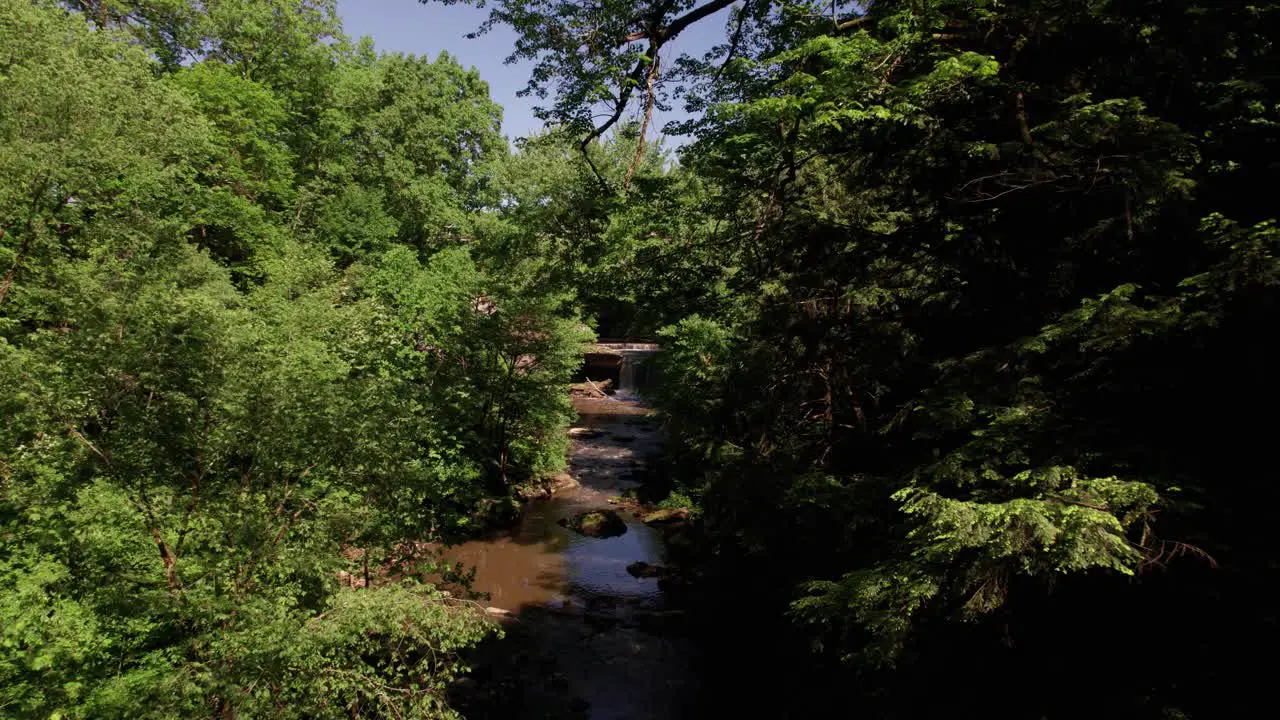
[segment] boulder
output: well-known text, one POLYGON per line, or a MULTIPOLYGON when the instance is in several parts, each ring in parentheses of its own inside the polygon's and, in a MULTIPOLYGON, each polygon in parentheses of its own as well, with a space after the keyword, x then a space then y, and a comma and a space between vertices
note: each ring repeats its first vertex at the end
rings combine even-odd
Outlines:
POLYGON ((590 428, 580 427, 572 427, 568 429, 567 433, 570 437, 578 439, 588 439, 600 437, 602 434, 601 432, 590 428))
POLYGON ((604 509, 577 514, 571 518, 558 520, 561 525, 569 528, 589 537, 606 538, 620 536, 626 532, 626 523, 614 510, 604 509))
POLYGON ((660 578, 669 574, 669 570, 665 567, 641 561, 629 564, 626 569, 629 574, 637 578, 660 578))
POLYGON ((689 510, 682 508, 666 508, 654 511, 645 515, 641 520, 647 525, 672 525, 687 522, 689 518, 689 510))
POLYGON ((526 501, 543 497, 548 497, 557 493, 580 487, 579 481, 569 473, 560 473, 552 476, 546 476, 531 480, 517 487, 514 492, 517 497, 526 501))
POLYGON ((580 482, 569 473, 560 473, 546 480, 547 485, 551 494, 566 490, 580 487, 580 482))
POLYGON ((623 494, 606 498, 606 502, 616 508, 620 512, 625 513, 629 513, 637 519, 643 516, 644 512, 637 501, 634 496, 634 491, 623 492, 623 494))

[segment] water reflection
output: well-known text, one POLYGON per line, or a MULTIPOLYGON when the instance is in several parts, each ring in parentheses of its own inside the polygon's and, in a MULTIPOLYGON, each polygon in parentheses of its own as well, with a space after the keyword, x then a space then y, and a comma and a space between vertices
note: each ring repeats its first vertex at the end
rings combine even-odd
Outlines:
POLYGON ((576 400, 581 414, 578 426, 593 431, 575 433, 570 452, 570 471, 583 486, 527 505, 519 526, 513 532, 451 548, 446 556, 476 569, 473 589, 491 594, 488 604, 515 614, 504 639, 490 646, 481 663, 489 686, 520 688, 494 704, 469 707, 467 717, 512 719, 558 717, 622 720, 655 720, 677 718, 697 684, 691 681, 692 646, 677 630, 683 613, 671 609, 655 578, 635 579, 625 569, 636 560, 660 565, 665 558, 662 534, 619 509, 628 526, 624 535, 610 538, 588 538, 556 523, 583 511, 610 508, 609 499, 639 486, 636 475, 659 448, 660 434, 642 403, 630 400, 576 400))
POLYGON ((448 549, 446 558, 476 570, 472 590, 488 593, 491 606, 513 611, 536 605, 556 607, 593 605, 605 599, 648 609, 662 605, 662 597, 655 578, 637 579, 625 572, 628 564, 638 561, 660 564, 663 560, 662 534, 624 513, 628 532, 613 538, 590 538, 561 526, 556 522, 582 512, 608 507, 608 499, 640 484, 631 476, 658 447, 658 433, 648 416, 649 410, 636 401, 579 400, 580 426, 594 429, 600 434, 571 442, 570 471, 582 484, 581 488, 529 503, 516 530, 448 549))

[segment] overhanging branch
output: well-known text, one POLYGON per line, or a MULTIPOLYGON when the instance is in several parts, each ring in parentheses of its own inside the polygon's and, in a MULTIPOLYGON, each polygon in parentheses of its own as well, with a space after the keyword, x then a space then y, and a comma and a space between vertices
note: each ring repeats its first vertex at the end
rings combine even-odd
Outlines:
POLYGON ((632 32, 625 37, 625 42, 633 42, 645 39, 657 40, 661 44, 673 38, 692 24, 732 5, 739 0, 716 0, 694 9, 665 26, 659 29, 649 28, 632 32))
MULTIPOLYGON (((641 138, 638 153, 642 153, 644 144, 643 132, 646 132, 655 91, 652 85, 660 51, 664 44, 677 36, 692 24, 732 5, 739 0, 713 0, 688 12, 663 27, 658 27, 656 21, 648 28, 627 34, 620 45, 645 39, 650 41, 644 56, 624 80, 612 113, 601 125, 595 127, 578 145, 596 178, 606 190, 611 190, 609 184, 592 161, 588 150, 590 143, 599 138, 620 120, 636 88, 643 84, 647 87, 646 95, 650 104, 641 138)), ((627 185, 635 168, 634 162, 628 173, 627 185)))

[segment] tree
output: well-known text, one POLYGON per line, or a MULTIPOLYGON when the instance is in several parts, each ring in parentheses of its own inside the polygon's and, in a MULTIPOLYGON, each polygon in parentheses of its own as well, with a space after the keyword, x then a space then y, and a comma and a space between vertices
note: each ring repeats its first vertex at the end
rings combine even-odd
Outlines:
MULTIPOLYGON (((547 123, 580 134, 579 148, 606 192, 615 187, 592 162, 588 147, 620 122, 635 99, 644 107, 635 156, 620 185, 626 189, 643 156, 653 109, 664 104, 662 65, 663 50, 688 27, 734 5, 733 0, 626 3, 619 2, 542 4, 523 0, 506 0, 492 4, 489 18, 472 36, 480 36, 498 24, 508 24, 520 34, 508 63, 526 60, 535 62, 525 93, 545 99, 554 88, 555 102, 550 108, 540 107, 534 112, 547 123), (604 122, 596 123, 595 107, 605 105, 604 122)), ((443 0, 444 4, 455 4, 464 0, 443 0)), ((484 8, 484 1, 467 2, 484 8)))
POLYGON ((460 654, 495 630, 472 605, 449 598, 421 580, 435 562, 424 546, 476 530, 485 500, 563 462, 566 386, 584 338, 553 295, 506 296, 443 224, 479 211, 480 169, 497 147, 497 112, 477 78, 447 59, 430 63, 327 44, 330 6, 248 3, 104 3, 67 13, 57 2, 0 1, 0 104, 0 409, 0 715, 19 717, 455 717, 444 690, 465 667, 460 654), (394 157, 334 150, 355 137, 390 149, 389 134, 409 142, 452 128, 453 133, 394 157), (376 96, 347 106, 346 73, 377 72, 376 96), (342 176, 359 180, 353 192, 339 193, 332 183, 342 176), (439 206, 412 204, 433 191, 445 197, 439 206), (356 208, 361 198, 385 198, 386 207, 356 208), (361 216, 381 222, 353 232, 361 216))
MULTIPOLYGON (((1234 657, 1231 630, 1211 619, 1188 620, 1201 598, 1226 593, 1235 614, 1264 624, 1271 615, 1235 576, 1270 576, 1243 506, 1270 506, 1275 494, 1250 480, 1266 465, 1265 449, 1245 405, 1274 396, 1276 384, 1260 366, 1229 360, 1250 355, 1247 327, 1265 327, 1275 308, 1273 211, 1254 189, 1275 183, 1274 9, 1176 2, 990 4, 886 1, 861 5, 744 3, 731 13, 724 46, 679 64, 690 107, 705 112, 685 127, 697 137, 680 159, 710 190, 703 248, 726 248, 713 258, 734 297, 714 318, 688 319, 666 330, 665 398, 687 458, 700 464, 693 481, 716 552, 708 567, 776 568, 751 586, 764 607, 812 630, 812 691, 847 686, 838 666, 899 668, 868 681, 876 713, 907 715, 957 711, 957 694, 897 692, 946 674, 949 687, 986 687, 975 666, 1025 690, 997 698, 979 691, 965 711, 1016 715, 1082 712, 1085 698, 1057 698, 1055 680, 1087 662, 1100 693, 1142 713, 1216 711, 1240 688, 1211 668, 1234 657), (1179 679, 1132 673, 1132 657, 1102 639, 1152 625, 1153 617, 1202 644, 1184 653, 1175 634, 1151 641, 1154 657, 1178 657, 1179 679), (1230 458, 1204 459, 1205 445, 1232 447, 1230 458), (1230 376, 1232 393, 1209 392, 1230 376)), ((498 4, 490 18, 522 32, 515 58, 535 60, 531 91, 557 91, 550 113, 590 142, 600 128, 587 121, 597 101, 623 114, 657 57, 640 50, 691 15, 706 22, 717 3, 547 5, 511 2, 498 4)))
POLYGON ((551 288, 572 298, 584 316, 596 320, 598 332, 607 337, 652 335, 658 328, 685 315, 708 311, 726 299, 716 294, 719 266, 706 260, 709 250, 703 247, 704 227, 713 222, 700 204, 708 198, 697 177, 676 165, 672 156, 655 143, 647 145, 641 164, 633 163, 638 129, 634 122, 607 139, 594 142, 587 148, 592 160, 587 162, 569 131, 562 128, 521 140, 519 152, 494 167, 490 189, 498 200, 492 221, 477 229, 477 250, 498 277, 523 277, 528 287, 551 288), (619 187, 630 172, 633 184, 627 194, 601 193, 595 172, 619 187))
POLYGON ((343 97, 341 108, 352 122, 346 140, 355 150, 353 178, 364 187, 377 188, 385 199, 385 208, 399 225, 396 240, 428 251, 470 235, 470 215, 480 208, 486 164, 500 157, 505 148, 500 132, 501 108, 489 99, 487 86, 475 70, 465 70, 445 53, 435 61, 394 54, 380 57, 369 71, 360 70, 359 85, 347 87, 353 94, 343 97))

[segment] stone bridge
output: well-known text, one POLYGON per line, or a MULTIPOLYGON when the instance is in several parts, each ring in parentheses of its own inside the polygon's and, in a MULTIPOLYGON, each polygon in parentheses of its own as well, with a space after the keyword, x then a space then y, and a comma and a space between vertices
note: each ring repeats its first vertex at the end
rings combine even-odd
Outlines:
POLYGON ((582 373, 586 378, 595 381, 607 379, 612 380, 616 389, 620 391, 634 391, 647 385, 654 377, 654 369, 646 362, 661 349, 657 343, 645 340, 625 339, 601 339, 589 348, 584 358, 582 373))

